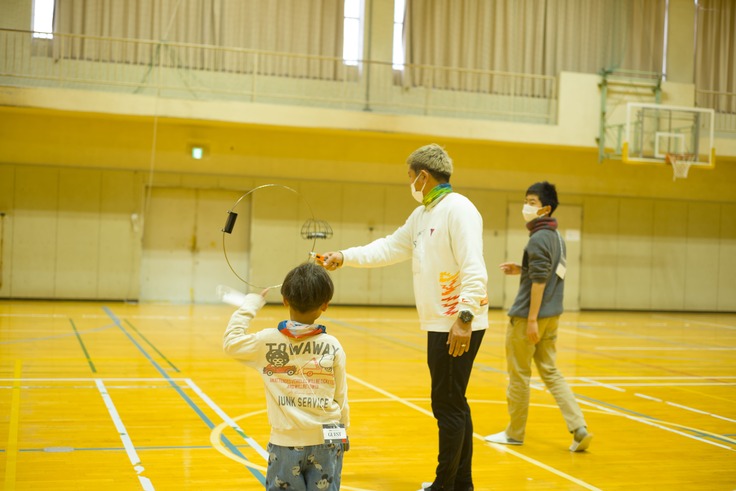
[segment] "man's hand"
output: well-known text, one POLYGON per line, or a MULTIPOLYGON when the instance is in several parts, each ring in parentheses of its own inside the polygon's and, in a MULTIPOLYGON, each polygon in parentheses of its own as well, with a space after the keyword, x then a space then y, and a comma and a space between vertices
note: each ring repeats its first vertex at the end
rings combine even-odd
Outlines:
POLYGON ((527 329, 526 333, 529 340, 532 344, 537 344, 539 340, 538 322, 535 318, 535 320, 527 320, 527 329))
POLYGON ((343 265, 344 258, 342 253, 338 251, 339 252, 328 252, 322 255, 323 257, 322 266, 329 271, 333 271, 337 269, 343 265))
POLYGON ((472 322, 465 323, 458 317, 450 329, 448 337, 449 354, 454 357, 462 356, 465 353, 469 351, 469 348, 472 331, 472 322))
POLYGON ((504 274, 509 275, 517 275, 521 273, 521 265, 511 262, 507 262, 499 264, 499 269, 501 269, 504 274))

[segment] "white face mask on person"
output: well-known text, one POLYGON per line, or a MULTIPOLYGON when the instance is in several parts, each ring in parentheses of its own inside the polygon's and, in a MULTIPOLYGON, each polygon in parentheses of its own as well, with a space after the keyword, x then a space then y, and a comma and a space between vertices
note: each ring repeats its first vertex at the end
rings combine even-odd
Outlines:
POLYGON ((537 207, 528 204, 524 204, 522 211, 523 216, 526 222, 528 222, 545 215, 539 215, 538 213, 542 207, 537 207))
POLYGON ((415 188, 416 181, 418 180, 421 175, 421 172, 410 185, 410 188, 412 196, 417 202, 421 204, 423 201, 424 196, 423 195, 423 191, 426 185, 426 180, 421 190, 417 191, 415 188))

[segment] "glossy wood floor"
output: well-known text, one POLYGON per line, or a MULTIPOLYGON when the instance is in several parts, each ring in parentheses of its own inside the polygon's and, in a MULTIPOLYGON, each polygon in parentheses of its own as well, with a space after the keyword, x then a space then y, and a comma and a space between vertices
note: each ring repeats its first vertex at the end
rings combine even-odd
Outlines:
MULTIPOLYGON (((227 306, 192 306, 0 301, 0 468, 5 490, 262 490, 268 430, 263 391, 258 374, 221 354, 221 336, 232 309, 227 306)), ((502 430, 506 422, 504 334, 504 312, 491 311, 491 325, 477 360, 469 391, 475 424, 474 478, 477 490, 507 489, 520 490, 736 490, 736 314, 565 313, 558 346, 559 366, 576 394, 595 438, 589 451, 573 455, 567 449, 571 439, 551 396, 536 382, 525 445, 511 448, 485 444, 481 436, 502 430)), ((429 377, 425 362, 425 335, 419 331, 414 309, 332 307, 322 320, 340 339, 348 355, 352 450, 346 454, 342 488, 346 490, 416 491, 423 480, 432 480, 436 459, 436 425, 429 406, 429 377)), ((283 307, 266 306, 254 326, 272 326, 286 314, 283 307)))

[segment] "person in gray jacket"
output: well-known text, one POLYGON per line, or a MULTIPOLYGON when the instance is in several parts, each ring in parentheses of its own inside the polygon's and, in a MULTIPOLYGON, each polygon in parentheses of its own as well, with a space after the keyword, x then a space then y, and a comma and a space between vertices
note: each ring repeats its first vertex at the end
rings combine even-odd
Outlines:
POLYGON ((545 181, 533 184, 527 191, 522 212, 530 232, 530 238, 524 250, 522 264, 502 263, 499 268, 507 275, 521 274, 519 289, 515 300, 508 313, 510 318, 506 335, 506 350, 509 385, 507 391, 508 410, 510 421, 504 431, 484 437, 487 442, 511 445, 523 445, 529 407, 530 392, 531 362, 535 362, 540 376, 559 406, 568 429, 574 436, 569 451, 580 452, 589 447, 592 438, 578 403, 563 376, 556 368, 556 346, 559 318, 563 311, 563 303, 565 268, 565 244, 557 229, 557 219, 550 217, 559 204, 555 186, 545 181))

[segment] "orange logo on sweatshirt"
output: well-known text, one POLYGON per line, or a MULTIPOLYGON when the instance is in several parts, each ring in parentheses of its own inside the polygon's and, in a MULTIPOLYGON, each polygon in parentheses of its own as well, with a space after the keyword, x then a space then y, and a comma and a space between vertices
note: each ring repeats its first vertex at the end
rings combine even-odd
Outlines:
POLYGON ((455 294, 460 286, 458 280, 459 276, 459 272, 453 274, 441 271, 439 280, 442 292, 441 302, 444 309, 443 315, 449 316, 454 315, 458 312, 457 308, 459 296, 455 294))

